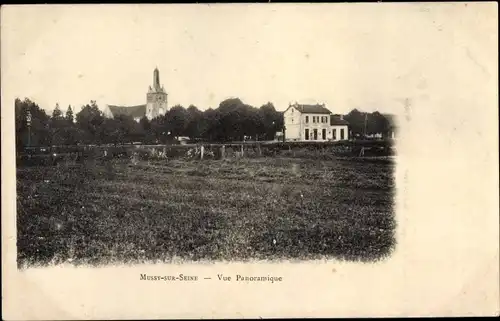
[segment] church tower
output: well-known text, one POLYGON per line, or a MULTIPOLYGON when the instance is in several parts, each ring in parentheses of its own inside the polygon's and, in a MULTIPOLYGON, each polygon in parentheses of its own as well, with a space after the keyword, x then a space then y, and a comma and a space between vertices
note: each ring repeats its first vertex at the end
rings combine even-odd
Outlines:
POLYGON ((159 71, 156 67, 153 74, 153 87, 150 86, 147 94, 146 117, 150 120, 166 113, 167 109, 167 94, 164 89, 160 84, 160 80, 159 71))

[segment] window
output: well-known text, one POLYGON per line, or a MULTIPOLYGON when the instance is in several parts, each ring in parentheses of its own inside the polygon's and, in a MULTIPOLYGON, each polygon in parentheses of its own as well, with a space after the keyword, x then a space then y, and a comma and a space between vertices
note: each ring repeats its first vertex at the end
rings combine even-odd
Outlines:
POLYGON ((313 123, 315 123, 315 116, 312 116, 313 123))
POLYGON ((322 131, 322 136, 323 140, 326 140, 326 129, 323 128, 322 131))
POLYGON ((344 138, 344 129, 340 129, 340 136, 341 138, 339 139, 343 140, 344 138))
POLYGON ((309 140, 309 129, 305 129, 305 140, 309 140))
POLYGON ((305 116, 305 123, 308 123, 309 121, 309 116, 305 116))
POLYGON ((336 129, 333 129, 333 139, 336 140, 336 129))

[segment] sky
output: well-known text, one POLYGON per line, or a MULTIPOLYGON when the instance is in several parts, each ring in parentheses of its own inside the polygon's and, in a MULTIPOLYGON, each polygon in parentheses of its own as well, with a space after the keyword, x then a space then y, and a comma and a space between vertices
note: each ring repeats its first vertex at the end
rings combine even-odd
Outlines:
POLYGON ((106 104, 123 105, 145 104, 147 88, 152 85, 154 68, 159 67, 161 83, 168 93, 169 107, 180 104, 186 107, 192 104, 203 110, 217 107, 225 98, 238 97, 246 103, 258 107, 271 101, 279 111, 285 110, 290 103, 323 103, 334 113, 346 113, 355 108, 363 111, 402 114, 406 101, 423 102, 436 96, 446 82, 461 81, 460 85, 469 85, 458 78, 457 69, 466 68, 474 76, 493 77, 481 61, 493 61, 495 53, 480 50, 478 32, 485 38, 491 30, 491 24, 481 25, 481 15, 492 9, 477 5, 469 10, 464 10, 464 3, 454 4, 424 3, 376 4, 263 4, 175 5, 108 5, 14 6, 2 7, 2 87, 11 99, 29 97, 50 113, 57 102, 64 111, 70 103, 78 111, 81 106, 94 99, 101 108, 106 104), (476 24, 474 31, 468 27, 476 24))

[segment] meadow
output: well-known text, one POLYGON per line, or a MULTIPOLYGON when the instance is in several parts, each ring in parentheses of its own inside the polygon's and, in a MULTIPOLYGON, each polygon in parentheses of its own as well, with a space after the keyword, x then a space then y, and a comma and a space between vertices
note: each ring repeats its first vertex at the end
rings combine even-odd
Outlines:
POLYGON ((130 161, 130 159, 90 159, 80 162, 61 162, 54 166, 17 166, 17 239, 19 267, 64 263, 97 265, 148 262, 198 261, 296 260, 329 258, 354 261, 374 261, 387 258, 395 245, 394 233, 395 225, 393 206, 394 191, 393 162, 386 158, 349 158, 317 159, 278 156, 271 157, 188 160, 175 159, 130 161))

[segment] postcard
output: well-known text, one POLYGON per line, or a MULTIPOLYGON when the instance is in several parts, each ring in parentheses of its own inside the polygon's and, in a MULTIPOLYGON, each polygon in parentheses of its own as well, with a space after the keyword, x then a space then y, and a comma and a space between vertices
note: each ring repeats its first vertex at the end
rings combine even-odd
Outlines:
POLYGON ((477 316, 499 314, 498 34, 497 4, 492 2, 415 3, 80 5, 4 5, 1 10, 2 168, 2 303, 5 320, 266 318, 287 317, 477 316))

